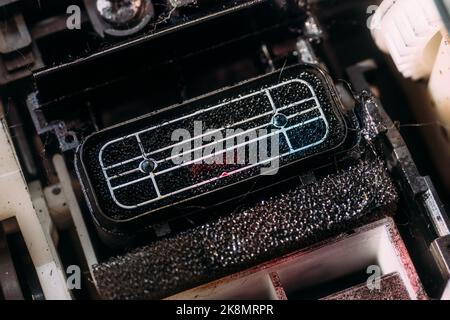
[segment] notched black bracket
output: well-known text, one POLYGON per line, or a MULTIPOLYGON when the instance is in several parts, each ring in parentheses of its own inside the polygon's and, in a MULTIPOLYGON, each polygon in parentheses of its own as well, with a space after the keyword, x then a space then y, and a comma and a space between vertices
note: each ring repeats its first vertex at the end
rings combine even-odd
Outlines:
POLYGON ((68 130, 66 124, 62 121, 55 121, 49 122, 47 121, 39 103, 36 91, 28 96, 27 101, 27 106, 34 125, 38 134, 41 135, 47 133, 53 132, 56 136, 58 140, 60 149, 64 152, 77 148, 79 144, 79 141, 75 132, 68 130))

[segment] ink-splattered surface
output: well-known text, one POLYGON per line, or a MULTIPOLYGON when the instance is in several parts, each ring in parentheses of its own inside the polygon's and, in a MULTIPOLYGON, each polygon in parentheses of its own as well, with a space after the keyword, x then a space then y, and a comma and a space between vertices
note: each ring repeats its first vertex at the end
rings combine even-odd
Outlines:
POLYGON ((404 283, 401 277, 398 273, 393 273, 381 277, 380 282, 380 289, 370 290, 365 283, 348 289, 324 298, 323 300, 412 300, 404 283))
POLYGON ((204 97, 158 114, 103 131, 87 139, 80 150, 82 166, 79 171, 84 173, 85 186, 90 185, 89 192, 95 193, 99 213, 116 220, 130 219, 163 207, 176 204, 258 176, 270 162, 266 160, 276 159, 280 167, 335 149, 342 144, 347 135, 346 126, 338 108, 333 89, 329 87, 323 74, 311 67, 297 66, 283 71, 282 77, 278 72, 215 94, 204 97), (188 157, 180 163, 172 153, 174 147, 179 147, 179 143, 173 141, 173 133, 177 130, 182 130, 188 134, 190 139, 180 141, 190 145, 182 149, 182 157, 188 157), (245 136, 251 131, 257 134, 256 147, 260 148, 265 143, 264 159, 259 152, 256 158, 250 159, 253 140, 245 136), (204 138, 207 129, 221 134, 222 140, 204 138), (141 170, 143 161, 152 161, 155 168, 151 173, 141 170), (246 155, 239 163, 229 163, 229 151, 233 154, 232 160, 236 160, 238 151, 246 155), (222 162, 209 163, 211 156, 221 157, 222 162), (201 133, 195 133, 195 122, 201 123, 201 133), (280 126, 277 122, 280 113, 286 121, 280 126), (230 128, 239 132, 227 139, 230 128), (274 152, 271 145, 275 140, 279 145, 274 152), (228 141, 235 148, 227 148, 228 141), (257 130, 266 130, 266 136, 257 130))
POLYGON ((123 256, 116 257, 95 267, 94 271, 99 291, 106 299, 148 299, 161 298, 208 282, 304 247, 349 229, 380 212, 394 212, 397 200, 397 193, 383 163, 378 160, 366 160, 353 165, 336 173, 325 176, 310 185, 294 187, 290 190, 246 206, 227 216, 176 236, 135 250, 123 256))

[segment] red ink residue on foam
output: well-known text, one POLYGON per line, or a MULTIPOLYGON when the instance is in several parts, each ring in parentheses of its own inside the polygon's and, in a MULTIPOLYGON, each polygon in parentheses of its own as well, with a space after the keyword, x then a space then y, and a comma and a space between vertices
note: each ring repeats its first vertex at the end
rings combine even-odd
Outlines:
POLYGON ((425 291, 419 278, 416 270, 412 262, 408 251, 398 231, 390 225, 388 225, 389 235, 396 248, 399 257, 401 261, 405 268, 406 274, 409 279, 415 293, 418 300, 425 300, 429 299, 425 291))

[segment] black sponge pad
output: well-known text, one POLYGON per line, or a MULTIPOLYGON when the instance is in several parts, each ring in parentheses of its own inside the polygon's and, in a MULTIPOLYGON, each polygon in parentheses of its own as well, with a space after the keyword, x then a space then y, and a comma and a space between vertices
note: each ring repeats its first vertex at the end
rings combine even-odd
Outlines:
POLYGON ((137 249, 122 256, 115 257, 94 267, 94 274, 99 292, 104 299, 158 299, 197 286, 304 247, 321 240, 348 230, 376 216, 395 211, 398 196, 384 164, 378 159, 360 161, 346 168, 320 178, 313 183, 305 186, 301 184, 286 191, 240 208, 227 216, 221 218, 173 237, 137 249))

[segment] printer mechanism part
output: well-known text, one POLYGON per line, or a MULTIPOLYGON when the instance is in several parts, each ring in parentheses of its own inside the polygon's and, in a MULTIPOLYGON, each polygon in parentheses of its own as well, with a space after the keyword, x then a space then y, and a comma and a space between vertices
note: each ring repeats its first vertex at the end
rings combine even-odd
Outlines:
POLYGON ((76 168, 91 208, 100 228, 120 229, 132 224, 142 226, 142 220, 160 223, 189 213, 189 209, 226 202, 227 197, 235 199, 259 179, 258 185, 266 185, 268 181, 263 182, 264 168, 268 171, 265 175, 273 176, 299 161, 336 151, 347 140, 347 128, 336 93, 323 72, 316 68, 304 65, 286 68, 282 75, 276 72, 165 110, 94 134, 86 139, 76 152, 76 168), (180 128, 193 133, 192 137, 181 141, 173 139, 172 133, 180 128), (195 125, 211 129, 205 132, 196 133, 195 125), (174 155, 173 151, 180 146, 187 146, 174 155), (252 162, 252 152, 257 154, 252 162), (226 195, 219 193, 226 190, 226 195))
POLYGON ((437 84, 444 83, 447 75, 434 70, 444 70, 447 32, 445 3, 428 0, 411 1, 407 14, 418 18, 403 21, 397 15, 406 3, 383 0, 372 18, 367 13, 373 1, 349 0, 344 3, 333 0, 83 0, 37 1, 11 0, 0 3, 0 299, 332 299, 440 299, 450 278, 450 231, 446 209, 450 203, 450 174, 445 164, 450 157, 444 93, 437 84), (365 288, 372 269, 379 270, 382 291, 365 288), (80 270, 80 286, 72 287, 66 279, 73 270, 80 270), (415 29, 416 35, 401 31, 415 29))

